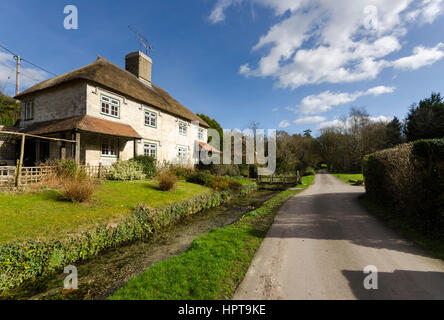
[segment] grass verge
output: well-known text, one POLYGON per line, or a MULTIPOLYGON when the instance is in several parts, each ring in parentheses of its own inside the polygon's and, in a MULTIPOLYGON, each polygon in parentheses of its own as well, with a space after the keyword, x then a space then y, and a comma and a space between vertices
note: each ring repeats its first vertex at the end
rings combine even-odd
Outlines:
POLYGON ((399 217, 394 216, 387 212, 388 209, 377 204, 372 201, 365 195, 362 195, 359 200, 366 209, 388 225, 392 229, 399 233, 404 237, 414 242, 426 250, 434 257, 444 260, 444 241, 433 239, 416 230, 414 224, 410 223, 404 218, 399 216, 399 217))
MULTIPOLYGON (((116 300, 130 299, 143 300, 170 300, 201 299, 207 300, 231 298, 244 276, 255 253, 270 227, 279 208, 291 197, 302 190, 291 189, 281 193, 269 200, 261 207, 247 214, 239 221, 227 227, 214 229, 209 233, 194 240, 190 249, 179 255, 152 266, 141 275, 133 278, 121 289, 109 299, 116 300)), ((308 176, 303 178, 304 188, 312 183, 314 177, 308 176)))
POLYGON ((355 184, 348 181, 350 180, 360 180, 364 181, 364 179, 363 174, 357 174, 339 173, 331 173, 331 174, 340 180, 350 185, 354 185, 355 184))

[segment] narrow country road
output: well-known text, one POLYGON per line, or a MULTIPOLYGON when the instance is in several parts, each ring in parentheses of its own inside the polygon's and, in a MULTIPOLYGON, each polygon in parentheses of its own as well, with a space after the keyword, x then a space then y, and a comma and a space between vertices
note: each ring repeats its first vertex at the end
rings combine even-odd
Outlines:
POLYGON ((236 293, 234 299, 399 299, 444 299, 444 261, 432 258, 421 249, 397 235, 359 205, 358 196, 365 192, 363 187, 350 186, 328 174, 319 174, 311 187, 288 201, 280 210, 268 234, 255 256, 245 278, 236 293), (376 266, 378 271, 378 290, 368 290, 364 288, 364 278, 369 275, 362 271, 369 265, 376 266))

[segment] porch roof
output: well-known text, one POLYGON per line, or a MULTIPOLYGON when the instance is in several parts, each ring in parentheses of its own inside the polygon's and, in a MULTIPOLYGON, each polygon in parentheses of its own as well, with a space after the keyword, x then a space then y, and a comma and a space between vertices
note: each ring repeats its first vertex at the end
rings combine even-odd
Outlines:
POLYGON ((129 125, 85 115, 86 116, 79 116, 62 119, 43 122, 33 124, 19 131, 21 132, 36 135, 41 135, 76 130, 87 132, 103 134, 130 138, 141 139, 142 137, 129 125))
POLYGON ((214 153, 221 153, 221 151, 220 151, 207 143, 201 142, 199 142, 200 147, 208 151, 210 151, 214 153))

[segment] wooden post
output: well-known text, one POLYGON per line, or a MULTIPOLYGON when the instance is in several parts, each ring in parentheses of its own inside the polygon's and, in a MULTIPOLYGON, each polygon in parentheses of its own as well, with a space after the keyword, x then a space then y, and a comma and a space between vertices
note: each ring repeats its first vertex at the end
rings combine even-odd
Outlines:
POLYGON ((75 135, 75 139, 76 143, 75 148, 75 160, 78 165, 80 164, 80 133, 76 132, 75 135))
POLYGON ((20 153, 20 158, 17 167, 17 172, 15 185, 18 186, 20 185, 21 176, 22 172, 23 160, 24 155, 25 139, 25 134, 22 134, 21 148, 20 153))
POLYGON ((103 172, 102 174, 103 167, 102 169, 102 164, 100 161, 99 166, 98 173, 99 179, 102 179, 102 176, 103 172))

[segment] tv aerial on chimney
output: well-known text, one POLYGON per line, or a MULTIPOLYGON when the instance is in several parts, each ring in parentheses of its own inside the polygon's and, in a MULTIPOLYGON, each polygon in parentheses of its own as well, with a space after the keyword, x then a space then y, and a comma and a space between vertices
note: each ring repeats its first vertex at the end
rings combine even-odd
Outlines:
POLYGON ((137 35, 139 43, 139 50, 142 51, 142 47, 143 47, 146 54, 148 54, 149 51, 153 50, 153 48, 149 43, 149 41, 136 30, 130 26, 128 26, 129 29, 137 35))

